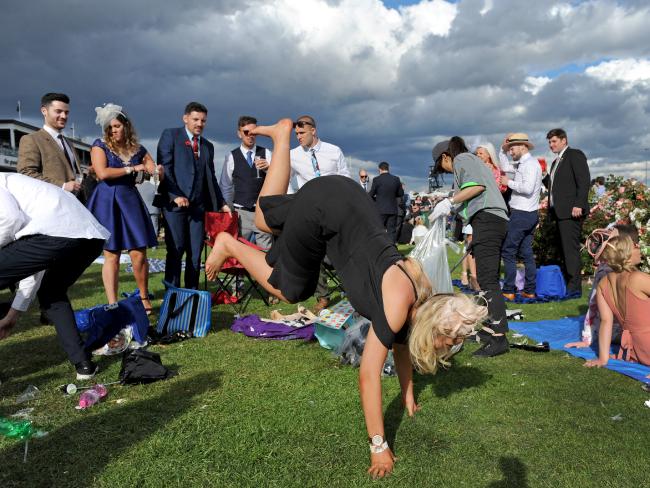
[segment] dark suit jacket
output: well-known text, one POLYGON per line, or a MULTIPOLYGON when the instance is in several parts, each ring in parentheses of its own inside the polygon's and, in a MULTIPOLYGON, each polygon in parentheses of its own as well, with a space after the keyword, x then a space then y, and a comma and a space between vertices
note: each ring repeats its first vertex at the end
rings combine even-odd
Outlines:
POLYGON ((170 210, 175 207, 173 200, 178 197, 185 197, 189 199, 191 206, 202 206, 207 211, 217 211, 225 204, 224 200, 216 179, 214 161, 214 146, 206 139, 200 136, 199 143, 199 159, 195 162, 190 140, 184 127, 165 129, 160 138, 157 149, 157 163, 163 165, 165 177, 161 183, 159 190, 165 202, 163 208, 170 210), (197 178, 197 171, 203 178, 197 178))
POLYGON ((375 200, 379 213, 383 215, 395 215, 398 213, 397 202, 397 198, 403 196, 403 189, 399 178, 388 173, 383 173, 373 179, 369 196, 375 200))
MULTIPOLYGON (((588 198, 588 194, 590 186, 590 173, 585 154, 581 150, 567 147, 560 161, 555 163, 558 165, 553 181, 552 187, 549 189, 553 198, 553 204, 556 214, 559 219, 564 219, 571 218, 572 208, 578 207, 583 209, 583 215, 587 215, 589 210, 588 198)), ((548 174, 543 181, 544 185, 549 188, 550 182, 550 177, 548 174)))
MULTIPOLYGON (((57 142, 43 128, 34 133, 23 136, 20 140, 17 167, 17 172, 61 187, 67 182, 76 179, 71 166, 57 142)), ((75 156, 77 168, 80 168, 78 156, 71 144, 67 141, 75 156)))

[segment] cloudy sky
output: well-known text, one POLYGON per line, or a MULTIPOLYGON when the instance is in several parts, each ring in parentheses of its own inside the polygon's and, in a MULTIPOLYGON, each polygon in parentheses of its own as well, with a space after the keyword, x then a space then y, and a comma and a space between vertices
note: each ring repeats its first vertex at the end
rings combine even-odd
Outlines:
POLYGON ((16 117, 16 100, 22 101, 23 120, 40 125, 39 98, 46 91, 64 91, 72 97, 71 116, 77 134, 93 140, 99 133, 93 108, 107 101, 122 104, 131 115, 145 145, 154 152, 157 138, 164 127, 179 126, 183 107, 190 100, 199 100, 210 108, 206 136, 214 142, 220 155, 237 144, 235 126, 238 115, 251 113, 263 122, 309 113, 317 119, 322 139, 341 146, 355 172, 361 165, 376 173, 376 162, 389 160, 392 172, 404 178, 411 189, 424 189, 432 145, 444 136, 463 135, 471 144, 485 140, 498 144, 508 131, 526 131, 537 146, 534 155, 549 157, 544 136, 548 130, 559 125, 568 131, 570 145, 585 150, 594 176, 615 173, 645 179, 646 160, 650 159, 650 4, 644 0, 543 1, 527 0, 402 0, 212 0, 140 1, 36 0, 25 2, 7 2, 0 17, 0 67, 0 118, 16 117))

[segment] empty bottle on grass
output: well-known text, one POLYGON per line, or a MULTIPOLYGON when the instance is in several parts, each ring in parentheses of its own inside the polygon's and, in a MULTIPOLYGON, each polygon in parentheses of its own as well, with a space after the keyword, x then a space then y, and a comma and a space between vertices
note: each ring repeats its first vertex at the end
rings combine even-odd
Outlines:
POLYGON ((104 398, 107 394, 107 390, 105 386, 101 384, 98 384, 85 391, 80 395, 79 402, 79 408, 84 409, 88 408, 99 402, 101 398, 104 398))

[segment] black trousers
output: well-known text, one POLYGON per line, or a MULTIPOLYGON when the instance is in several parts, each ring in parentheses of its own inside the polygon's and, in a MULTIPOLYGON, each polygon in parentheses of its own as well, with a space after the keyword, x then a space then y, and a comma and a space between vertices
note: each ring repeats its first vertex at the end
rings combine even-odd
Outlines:
POLYGON ((561 246, 563 258, 564 272, 566 277, 567 287, 567 294, 576 293, 581 294, 582 290, 581 273, 581 258, 580 253, 583 218, 576 219, 572 218, 564 219, 559 219, 555 213, 554 209, 551 209, 550 215, 555 222, 561 246))
POLYGON ((504 333, 508 331, 508 326, 505 302, 499 282, 501 255, 502 246, 507 233, 507 227, 508 221, 500 217, 485 211, 479 211, 471 221, 473 231, 472 242, 472 254, 476 261, 477 279, 481 289, 485 294, 488 306, 488 312, 492 323, 490 327, 497 333, 504 333))
POLYGON ((104 241, 100 239, 73 239, 36 234, 19 239, 0 249, 0 289, 6 288, 42 270, 46 270, 37 296, 42 310, 54 325, 60 342, 71 363, 76 364, 90 358, 89 352, 84 350, 83 342, 78 332, 72 308, 67 295, 68 288, 72 286, 94 260, 102 252, 104 241))
POLYGON ((393 243, 397 241, 397 214, 381 214, 382 223, 393 243))

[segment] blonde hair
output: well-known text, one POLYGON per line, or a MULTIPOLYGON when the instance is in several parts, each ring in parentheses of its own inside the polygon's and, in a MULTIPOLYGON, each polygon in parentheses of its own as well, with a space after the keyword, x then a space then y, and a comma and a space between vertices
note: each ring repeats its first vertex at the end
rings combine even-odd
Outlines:
POLYGON ((408 342, 411 359, 413 364, 419 372, 435 374, 439 366, 447 367, 449 363, 450 352, 448 346, 436 347, 436 337, 464 338, 470 335, 478 324, 487 316, 487 307, 476 304, 469 296, 462 294, 442 294, 423 297, 423 301, 418 294, 420 304, 416 303, 413 308, 417 311, 412 322, 408 342))
POLYGON ((626 271, 635 271, 636 267, 631 263, 632 252, 634 248, 634 242, 628 235, 620 235, 607 241, 600 257, 611 267, 614 272, 619 273, 626 271))
POLYGON ((423 225, 424 221, 422 217, 421 216, 417 216, 415 219, 415 224, 418 225, 423 225))
POLYGON ((499 163, 500 161, 498 157, 495 149, 492 143, 488 142, 484 142, 477 145, 476 149, 483 148, 488 154, 490 158, 491 162, 494 167, 499 168, 499 163))

